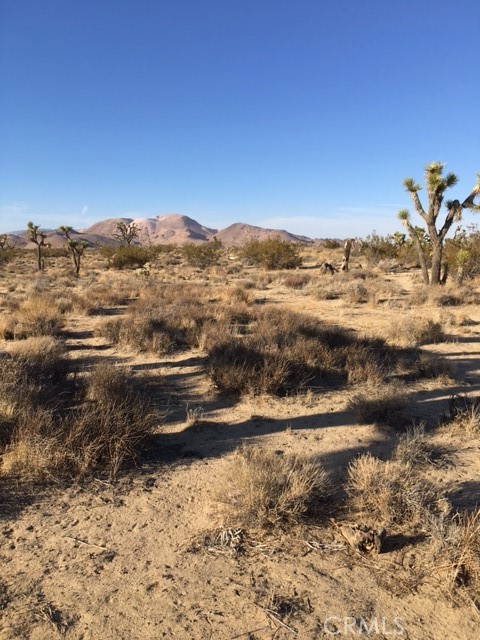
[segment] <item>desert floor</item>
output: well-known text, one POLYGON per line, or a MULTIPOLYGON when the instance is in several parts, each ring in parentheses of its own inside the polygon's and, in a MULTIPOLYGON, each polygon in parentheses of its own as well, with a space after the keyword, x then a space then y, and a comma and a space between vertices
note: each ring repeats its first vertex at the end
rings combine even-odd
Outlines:
MULTIPOLYGON (((477 636, 480 611, 472 600, 454 591, 440 569, 427 571, 422 541, 387 530, 386 548, 377 556, 357 554, 337 533, 334 504, 342 501, 342 485, 350 460, 367 451, 384 460, 389 457, 399 432, 389 425, 359 424, 348 404, 356 388, 326 384, 284 397, 219 394, 206 372, 206 353, 197 347, 162 356, 113 345, 95 333, 95 325, 126 313, 127 305, 105 305, 102 314, 88 316, 75 309, 67 314, 61 339, 82 376, 97 362, 119 363, 150 382, 159 421, 148 450, 135 467, 126 469, 113 483, 96 476, 80 482, 55 481, 33 485, 4 474, 0 497, 0 638, 42 640, 64 637, 73 640, 244 639, 358 637, 425 639, 470 639, 477 636), (298 454, 321 463, 333 480, 332 517, 325 523, 302 522, 293 527, 263 533, 225 529, 217 499, 235 449, 244 442, 280 452, 298 454), (243 545, 227 544, 237 536, 243 545)), ((347 302, 344 298, 321 299, 313 294, 318 282, 326 281, 313 260, 302 272, 309 276, 308 285, 298 290, 284 285, 285 273, 268 273, 247 269, 226 275, 220 268, 206 273, 179 266, 151 271, 149 278, 175 286, 176 281, 202 282, 207 276, 212 287, 247 285, 253 303, 296 311, 355 331, 358 335, 381 336, 405 314, 418 314, 440 321, 447 336, 442 342, 422 346, 422 350, 445 357, 454 369, 454 380, 441 377, 412 381, 406 389, 410 422, 426 424, 428 443, 436 452, 435 462, 426 468, 425 475, 442 486, 454 508, 472 510, 478 502, 480 459, 478 434, 455 433, 444 424, 450 398, 455 394, 478 395, 480 382, 480 309, 478 305, 437 306, 429 303, 413 308, 406 301, 419 288, 417 271, 377 274, 390 293, 367 303, 347 302)), ((44 275, 36 276, 33 261, 2 266, 0 292, 4 300, 25 296, 43 280, 53 289, 69 270, 65 259, 52 260, 44 275)), ((70 290, 86 291, 95 283, 130 283, 141 290, 143 277, 131 272, 114 273, 93 261, 70 290)))

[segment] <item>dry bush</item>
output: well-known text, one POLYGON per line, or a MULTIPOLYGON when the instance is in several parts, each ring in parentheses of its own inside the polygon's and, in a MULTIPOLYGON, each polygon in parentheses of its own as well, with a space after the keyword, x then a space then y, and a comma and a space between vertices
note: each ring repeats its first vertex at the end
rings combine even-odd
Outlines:
POLYGON ((302 387, 306 380, 296 378, 294 368, 284 354, 266 349, 254 339, 250 338, 244 341, 237 338, 233 338, 228 341, 218 341, 208 350, 208 372, 217 387, 223 391, 241 394, 278 394, 285 393, 294 381, 296 388, 302 387))
POLYGON ((421 475, 415 467, 399 461, 382 461, 368 454, 360 456, 349 465, 346 489, 348 497, 348 504, 362 522, 373 527, 398 525, 416 529, 425 529, 432 515, 439 515, 448 512, 449 504, 436 486, 421 475))
POLYGON ((60 334, 63 328, 64 320, 61 311, 53 298, 49 295, 42 295, 38 294, 30 297, 20 304, 19 308, 12 313, 12 337, 15 339, 24 339, 28 337, 43 336, 54 336, 60 334))
POLYGON ((417 377, 428 378, 436 378, 440 379, 446 383, 454 381, 454 374, 452 365, 448 360, 438 355, 425 352, 420 352, 415 360, 412 368, 417 377))
POLYGON ((58 428, 58 422, 52 410, 25 408, 16 416, 15 425, 10 442, 5 448, 0 469, 3 474, 11 474, 20 480, 28 482, 58 480, 65 465, 65 447, 62 430, 58 428))
POLYGON ((342 296, 346 303, 351 304, 360 304, 368 302, 370 296, 369 289, 361 282, 355 281, 349 283, 345 286, 344 291, 342 296))
POLYGON ((453 434, 458 434, 475 435, 480 433, 480 398, 470 398, 461 396, 455 396, 450 399, 448 430, 453 434))
POLYGON ((123 318, 118 318, 107 321, 96 327, 96 334, 107 339, 111 343, 118 344, 130 347, 141 352, 145 351, 158 354, 164 354, 172 352, 178 344, 177 337, 174 330, 159 319, 152 317, 136 314, 123 318))
POLYGON ((11 415, 40 405, 51 404, 59 405, 62 401, 62 396, 66 391, 66 377, 70 367, 65 357, 65 348, 53 338, 48 336, 32 338, 28 338, 22 341, 9 343, 0 355, 0 403, 3 407, 3 411, 11 415))
POLYGON ((310 276, 306 274, 302 274, 292 274, 288 275, 283 279, 283 283, 286 287, 297 290, 302 289, 310 282, 310 276))
POLYGON ((371 384, 381 384, 389 372, 391 372, 394 366, 389 350, 383 345, 377 349, 369 345, 367 346, 360 343, 350 345, 344 349, 345 355, 345 367, 347 375, 347 379, 349 383, 360 383, 365 382, 371 384))
POLYGON ((465 591, 469 600, 477 605, 480 599, 480 510, 478 509, 471 513, 463 512, 457 513, 452 516, 440 516, 430 518, 429 535, 430 541, 428 550, 431 562, 436 570, 441 576, 443 585, 447 586, 450 590, 461 589, 465 591))
POLYGON ((432 448, 426 438, 424 422, 410 428, 403 434, 399 436, 397 443, 392 453, 392 460, 408 465, 412 467, 421 467, 430 464, 432 460, 432 448))
POLYGON ((405 387, 398 383, 391 383, 378 387, 370 387, 353 395, 349 401, 348 408, 353 411, 356 420, 361 424, 371 424, 375 423, 385 425, 396 426, 403 425, 405 421, 404 411, 407 405, 407 400, 405 387))
POLYGON ((15 422, 10 443, 6 447, 3 457, 2 471, 23 480, 40 481, 56 480, 67 477, 82 478, 94 473, 114 480, 125 462, 135 460, 142 444, 150 433, 155 420, 149 402, 135 387, 129 374, 110 365, 102 365, 93 371, 87 382, 82 399, 75 405, 60 411, 43 407, 25 408, 13 415, 15 422))
POLYGON ((395 344, 408 347, 416 347, 422 345, 441 342, 445 341, 445 336, 441 324, 430 319, 419 317, 415 315, 407 315, 399 318, 390 325, 389 329, 386 333, 386 338, 390 340, 395 344))
POLYGON ((321 300, 334 300, 340 298, 340 289, 336 281, 332 281, 330 276, 327 277, 330 279, 320 283, 316 288, 312 289, 312 293, 316 299, 321 300))
POLYGON ((238 526, 257 528, 265 528, 297 522, 304 516, 312 503, 327 496, 329 485, 326 473, 319 465, 294 455, 281 455, 256 446, 242 446, 235 452, 228 470, 228 475, 219 500, 225 503, 228 520, 238 526))

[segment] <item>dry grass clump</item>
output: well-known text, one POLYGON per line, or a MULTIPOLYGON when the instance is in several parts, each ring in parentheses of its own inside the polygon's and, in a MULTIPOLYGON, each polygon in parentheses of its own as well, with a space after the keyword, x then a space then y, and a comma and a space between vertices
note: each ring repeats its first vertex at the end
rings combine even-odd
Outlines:
POLYGON ((298 522, 306 513, 313 502, 325 498, 328 492, 329 484, 326 473, 319 465, 294 455, 283 455, 255 446, 242 446, 235 452, 229 468, 225 486, 219 499, 225 503, 227 518, 237 526, 257 528, 268 528, 298 522))
POLYGON ((348 497, 348 504, 363 522, 370 526, 407 526, 411 529, 425 529, 431 516, 445 514, 450 507, 437 487, 425 478, 411 465, 397 460, 384 462, 368 454, 360 456, 349 465, 346 489, 348 497))
POLYGON ((431 562, 438 568, 438 572, 442 574, 442 581, 444 585, 446 578, 447 587, 452 590, 456 588, 464 589, 477 608, 480 600, 480 508, 471 513, 464 512, 457 513, 450 517, 439 517, 431 519, 429 534, 430 538, 429 552, 431 557, 431 562))
POLYGON ((23 301, 10 317, 7 327, 4 327, 3 337, 9 339, 24 339, 29 337, 42 336, 55 336, 61 333, 64 323, 64 318, 61 310, 55 300, 49 295, 35 294, 23 301))
POLYGON ((385 345, 381 344, 376 349, 374 344, 365 345, 361 343, 350 345, 344 349, 345 355, 345 368, 348 382, 353 384, 365 382, 371 384, 379 384, 383 382, 388 373, 392 371, 395 366, 392 356, 392 353, 385 345))
POLYGON ((420 352, 412 368, 418 377, 429 378, 439 378, 446 382, 452 382, 454 379, 454 375, 453 368, 450 362, 446 359, 434 354, 424 352, 420 352))
POLYGON ((368 289, 363 282, 353 281, 346 284, 342 296, 346 303, 351 304, 360 304, 367 303, 369 300, 370 294, 368 289))
POLYGON ((283 280, 283 284, 287 287, 296 290, 302 289, 309 283, 311 279, 309 275, 305 274, 299 274, 290 274, 286 276, 283 280))
POLYGON ((391 324, 386 334, 386 338, 401 346, 412 347, 441 342, 445 341, 445 336, 440 322, 436 322, 431 319, 419 317, 415 315, 403 316, 391 324))
POLYGON ((399 436, 397 443, 392 453, 392 460, 414 467, 422 467, 432 463, 432 449, 426 438, 424 422, 410 428, 403 434, 399 436))
POLYGON ((469 398, 465 396, 455 396, 450 399, 448 429, 453 434, 458 434, 475 435, 480 433, 480 398, 469 398))
POLYGON ((151 431, 154 419, 150 404, 142 393, 138 391, 128 373, 111 365, 102 365, 94 369, 83 390, 77 393, 76 404, 72 400, 68 406, 61 407, 25 405, 14 407, 12 414, 13 425, 10 440, 5 447, 2 458, 2 472, 14 475, 20 480, 37 481, 48 481, 63 478, 81 478, 94 474, 104 476, 112 480, 117 476, 123 464, 136 459, 142 444, 151 431))
POLYGON ((66 376, 69 370, 69 365, 65 358, 65 348, 51 336, 27 338, 21 341, 9 343, 0 355, 0 404, 9 415, 20 412, 29 407, 50 404, 60 404, 62 400, 62 395, 65 391, 66 376))
POLYGON ((377 424, 395 426, 405 424, 405 419, 404 410, 406 409, 407 403, 406 391, 404 386, 396 382, 376 387, 369 387, 353 395, 350 399, 348 404, 348 408, 353 411, 356 420, 361 424, 377 424))

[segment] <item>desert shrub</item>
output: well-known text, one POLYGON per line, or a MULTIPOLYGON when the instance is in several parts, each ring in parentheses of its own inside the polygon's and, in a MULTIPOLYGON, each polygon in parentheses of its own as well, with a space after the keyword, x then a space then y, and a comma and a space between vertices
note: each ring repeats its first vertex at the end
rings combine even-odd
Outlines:
POLYGON ((17 310, 12 313, 10 324, 11 332, 3 336, 7 338, 23 339, 28 337, 47 336, 55 336, 61 333, 64 323, 64 319, 60 310, 54 299, 49 295, 35 294, 23 301, 17 310))
POLYGON ((10 442, 5 449, 2 461, 2 471, 24 480, 40 481, 64 478, 82 478, 94 473, 113 480, 126 462, 135 460, 143 443, 151 431, 154 417, 147 397, 139 391, 126 371, 116 369, 114 365, 103 365, 94 370, 87 380, 82 397, 77 398, 77 404, 64 407, 63 412, 43 406, 23 408, 21 412, 14 412, 15 423, 10 442))
POLYGON ((412 426, 405 433, 400 435, 392 453, 392 459, 412 467, 421 467, 431 463, 432 459, 432 448, 429 444, 426 438, 424 422, 420 424, 412 426))
POLYGON ((454 380, 454 375, 452 366, 449 361, 435 354, 420 351, 413 367, 417 377, 430 378, 441 378, 446 381, 454 380))
POLYGON ((310 282, 310 276, 303 274, 292 274, 284 277, 283 283, 286 287, 297 290, 302 289, 310 282))
POLYGON ((448 429, 453 434, 460 434, 475 435, 480 433, 480 398, 476 397, 472 398, 460 395, 456 395, 451 398, 449 404, 449 410, 448 429))
POLYGON ((107 321, 96 328, 96 334, 106 338, 110 343, 125 345, 141 352, 147 351, 152 353, 163 354, 172 352, 178 344, 177 336, 174 329, 165 324, 162 320, 155 317, 142 316, 138 315, 132 315, 126 318, 118 318, 107 321))
POLYGON ((348 408, 353 411, 355 417, 359 423, 364 424, 376 423, 379 424, 388 424, 394 426, 403 424, 405 421, 405 417, 403 413, 407 405, 406 391, 403 386, 396 383, 392 383, 377 387, 370 387, 365 390, 356 393, 349 399, 348 408))
POLYGON ((461 589, 465 591, 470 602, 478 602, 480 598, 480 510, 476 509, 473 513, 462 512, 446 517, 431 518, 429 530, 430 541, 429 552, 432 564, 436 567, 442 567, 438 571, 444 574, 442 582, 451 590, 456 589, 461 589))
POLYGON ((8 413, 15 415, 29 408, 49 404, 57 405, 61 403, 67 387, 66 378, 70 368, 65 356, 65 348, 53 338, 45 336, 27 339, 9 344, 0 356, 0 402, 8 413))
POLYGON ((306 513, 312 503, 327 497, 329 485, 326 473, 319 465, 294 455, 281 455, 256 446, 242 446, 234 453, 222 491, 220 498, 226 505, 228 519, 237 526, 257 528, 268 528, 298 522, 306 513))
POLYGON ((363 283, 359 282, 349 282, 345 288, 343 295, 345 301, 350 304, 359 304, 368 302, 369 298, 369 292, 367 288, 363 283))
POLYGON ((340 248, 340 242, 334 239, 327 239, 323 241, 323 248, 331 250, 340 248))
POLYGON ((221 242, 215 238, 211 241, 203 244, 195 244, 191 243, 183 246, 182 251, 183 256, 191 266, 203 269, 217 264, 223 252, 223 246, 221 242))
POLYGON ((271 238, 263 241, 254 240, 243 246, 239 251, 239 256, 249 264, 261 266, 267 269, 290 269, 299 267, 302 263, 302 259, 299 253, 299 247, 291 243, 283 241, 278 238, 271 238))
POLYGON ((412 466, 399 461, 382 461, 368 454, 360 456, 349 465, 346 488, 349 506, 363 523, 377 527, 381 525, 386 527, 396 525, 424 529, 428 527, 429 518, 433 515, 439 515, 448 511, 449 505, 437 487, 425 478, 412 466))
POLYGON ((107 265, 116 269, 124 269, 141 268, 152 259, 152 252, 150 248, 147 248, 136 245, 125 245, 116 247, 110 246, 105 246, 101 248, 100 252, 103 258, 107 259, 107 265))
POLYGON ((372 345, 362 345, 361 343, 347 346, 344 350, 345 356, 345 367, 348 383, 360 383, 367 382, 373 384, 382 383, 387 375, 394 366, 389 350, 384 346, 381 348, 376 348, 372 345))
POLYGON ((397 344, 414 347, 427 344, 442 342, 446 339, 440 323, 428 318, 422 318, 415 315, 403 315, 392 323, 386 333, 386 337, 397 344))
POLYGON ((302 380, 296 377, 294 367, 289 361, 285 354, 264 348, 264 346, 253 339, 243 340, 236 338, 232 338, 228 341, 217 343, 208 350, 208 372, 214 382, 219 389, 232 393, 245 394, 249 393, 258 394, 283 394, 293 385, 297 388, 302 386, 302 380))
POLYGON ((5 265, 13 260, 17 254, 17 250, 12 247, 10 247, 6 248, 0 249, 0 266, 5 265))

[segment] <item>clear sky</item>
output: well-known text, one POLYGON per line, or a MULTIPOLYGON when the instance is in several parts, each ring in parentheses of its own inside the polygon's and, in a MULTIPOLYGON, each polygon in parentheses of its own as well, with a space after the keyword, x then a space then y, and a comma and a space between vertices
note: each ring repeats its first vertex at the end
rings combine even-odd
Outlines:
POLYGON ((0 231, 23 229, 29 219, 46 228, 68 223, 78 228, 112 216, 144 217, 181 212, 210 227, 223 228, 236 221, 284 229, 314 237, 366 235, 374 229, 384 234, 401 228, 395 212, 411 205, 401 183, 408 175, 422 181, 424 164, 440 160, 461 179, 450 197, 464 198, 470 192, 480 167, 480 1, 471 0, 0 0, 0 231))

